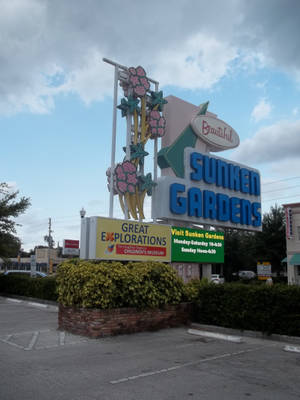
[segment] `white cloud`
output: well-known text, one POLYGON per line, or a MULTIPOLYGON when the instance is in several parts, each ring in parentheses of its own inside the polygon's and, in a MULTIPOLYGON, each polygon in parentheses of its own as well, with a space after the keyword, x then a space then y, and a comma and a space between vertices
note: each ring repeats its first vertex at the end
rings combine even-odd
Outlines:
POLYGON ((200 33, 190 37, 180 44, 159 52, 154 70, 154 76, 158 76, 162 85, 173 85, 184 88, 193 89, 206 89, 211 87, 221 79, 228 71, 230 62, 234 60, 237 56, 235 49, 225 43, 200 33))
POLYGON ((60 92, 71 92, 79 94, 83 101, 88 105, 93 101, 102 100, 107 95, 112 95, 113 85, 113 72, 112 67, 105 65, 102 60, 102 56, 96 49, 92 49, 86 59, 84 65, 74 69, 67 77, 66 82, 57 90, 60 92))
POLYGON ((17 185, 18 184, 14 181, 10 181, 6 182, 6 183, 8 187, 7 189, 11 192, 16 192, 18 190, 17 185))
POLYGON ((270 114, 272 109, 272 107, 270 103, 265 100, 267 99, 261 99, 257 105, 254 108, 251 114, 251 117, 255 120, 253 121, 258 122, 260 121, 267 118, 270 114))
POLYGON ((271 65, 293 74, 295 78, 300 77, 300 54, 297 50, 300 44, 299 23, 300 1, 290 0, 292 6, 282 7, 282 0, 272 0, 272 13, 269 2, 238 0, 229 0, 225 2, 197 0, 180 0, 176 2, 154 0, 150 2, 132 0, 125 6, 121 0, 104 1, 90 0, 86 3, 78 0, 69 1, 63 0, 0 0, 1 11, 0 20, 0 113, 9 114, 24 111, 35 113, 46 113, 53 109, 55 96, 60 93, 77 93, 86 104, 103 99, 111 90, 111 71, 101 60, 103 55, 128 66, 142 64, 151 76, 164 84, 176 85, 185 88, 209 88, 227 74, 235 59, 234 68, 255 69, 262 66, 271 65))
POLYGON ((244 163, 258 164, 273 163, 275 166, 280 161, 284 160, 299 159, 300 140, 300 120, 295 121, 280 121, 272 125, 263 128, 256 132, 251 138, 244 140, 236 150, 232 152, 232 157, 237 161, 244 163))
POLYGON ((299 114, 300 110, 300 108, 299 107, 296 107, 292 110, 292 114, 296 116, 297 115, 299 114))

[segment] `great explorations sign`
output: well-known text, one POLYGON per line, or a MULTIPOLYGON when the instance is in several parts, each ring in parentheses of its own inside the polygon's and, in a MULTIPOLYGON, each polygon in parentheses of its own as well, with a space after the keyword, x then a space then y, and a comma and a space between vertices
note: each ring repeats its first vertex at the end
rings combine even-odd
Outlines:
POLYGON ((126 260, 145 261, 150 260, 155 261, 168 262, 172 261, 177 262, 218 263, 224 262, 224 233, 220 232, 186 228, 160 224, 155 224, 125 220, 113 219, 102 217, 89 217, 84 219, 84 226, 82 232, 81 242, 82 246, 81 258, 107 260, 126 260))
POLYGON ((211 263, 224 263, 224 233, 222 232, 199 230, 172 226, 171 230, 172 234, 171 244, 172 248, 172 261, 179 262, 211 263))
POLYGON ((101 217, 90 217, 90 251, 89 258, 97 259, 116 260, 152 260, 166 262, 171 261, 170 226, 147 223, 142 223, 134 221, 113 219, 101 217))
POLYGON ((165 145, 158 154, 158 162, 162 170, 162 177, 158 179, 152 202, 152 217, 156 219, 176 220, 188 223, 203 224, 256 231, 261 231, 261 200, 260 177, 259 171, 249 167, 214 155, 209 151, 218 151, 236 147, 239 143, 239 138, 236 132, 227 124, 219 119, 213 114, 207 112, 208 103, 197 107, 176 98, 172 97, 166 106, 167 126, 163 144, 165 145))

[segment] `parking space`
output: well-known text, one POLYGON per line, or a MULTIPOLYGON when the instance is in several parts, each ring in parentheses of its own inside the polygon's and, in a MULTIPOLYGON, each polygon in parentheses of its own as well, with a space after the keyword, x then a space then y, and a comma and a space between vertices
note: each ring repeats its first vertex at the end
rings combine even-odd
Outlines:
POLYGON ((0 297, 0 400, 55 399, 89 400, 94 399, 105 400, 124 399, 128 400, 161 399, 240 399, 252 397, 254 399, 298 399, 300 395, 299 372, 300 354, 295 351, 286 351, 284 343, 244 337, 242 342, 237 342, 190 334, 186 327, 181 328, 112 337, 101 339, 88 339, 57 330, 57 311, 52 307, 32 305, 24 302, 12 302, 0 297))

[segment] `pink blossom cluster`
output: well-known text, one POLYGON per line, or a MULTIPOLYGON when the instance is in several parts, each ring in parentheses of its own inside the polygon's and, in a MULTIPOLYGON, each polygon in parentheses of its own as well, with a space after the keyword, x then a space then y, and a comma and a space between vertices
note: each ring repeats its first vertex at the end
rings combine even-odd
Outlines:
POLYGON ((127 192, 133 194, 135 193, 135 189, 138 182, 137 175, 137 169, 135 165, 131 162, 129 161, 125 161, 121 164, 118 164, 115 169, 116 185, 117 190, 120 194, 124 194, 127 192))
POLYGON ((130 67, 129 70, 129 82, 133 89, 133 92, 136 96, 141 97, 145 96, 146 93, 148 89, 149 91, 150 85, 149 80, 147 79, 145 70, 140 66, 136 67, 138 68, 130 67))
POLYGON ((148 119, 149 127, 151 136, 149 136, 153 139, 155 138, 164 136, 165 132, 165 128, 166 122, 165 117, 161 116, 160 112, 156 110, 152 110, 149 114, 148 119))

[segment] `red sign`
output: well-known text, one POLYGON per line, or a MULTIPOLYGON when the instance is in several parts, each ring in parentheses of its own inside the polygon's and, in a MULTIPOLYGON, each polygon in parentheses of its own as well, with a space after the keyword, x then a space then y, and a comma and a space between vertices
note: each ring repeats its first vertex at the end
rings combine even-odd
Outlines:
POLYGON ((79 248, 79 240, 66 240, 68 239, 64 240, 64 248, 80 249, 79 248))
POLYGON ((158 256, 165 257, 166 255, 166 248, 162 247, 141 246, 137 245, 123 244, 117 244, 116 247, 116 254, 130 255, 145 256, 158 256))
POLYGON ((292 216, 292 209, 290 208, 285 208, 286 226, 286 237, 287 239, 291 239, 293 235, 292 216))

